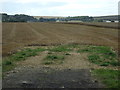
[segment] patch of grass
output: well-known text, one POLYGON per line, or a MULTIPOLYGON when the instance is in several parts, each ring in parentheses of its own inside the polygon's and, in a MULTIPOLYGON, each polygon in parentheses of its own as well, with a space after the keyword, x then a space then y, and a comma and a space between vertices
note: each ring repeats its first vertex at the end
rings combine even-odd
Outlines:
POLYGON ((110 64, 114 66, 120 66, 120 62, 118 61, 111 61, 110 64))
POLYGON ((95 55, 92 55, 88 56, 89 60, 93 61, 96 60, 100 59, 99 55, 93 54, 95 55))
POLYGON ((91 50, 88 48, 83 48, 85 49, 81 49, 76 52, 81 53, 85 52, 88 53, 89 52, 93 52, 93 50, 91 50))
POLYGON ((10 61, 5 61, 4 60, 3 65, 11 65, 13 63, 10 61))
POLYGON ((106 46, 87 46, 84 48, 77 51, 80 52, 88 52, 86 53, 90 52, 94 53, 92 52, 97 53, 102 53, 107 54, 111 53, 111 49, 110 51, 111 48, 106 46))
POLYGON ((11 60, 14 61, 19 61, 24 60, 28 57, 29 57, 37 55, 37 51, 36 53, 33 49, 33 52, 31 49, 28 49, 18 52, 10 57, 11 60))
POLYGON ((99 65, 101 66, 109 66, 110 63, 108 62, 104 62, 99 65))
POLYGON ((57 56, 59 55, 49 55, 45 58, 51 60, 60 59, 64 59, 64 56, 59 56, 61 55, 57 56))
POLYGON ((104 46, 87 46, 82 49, 80 49, 76 52, 81 53, 85 53, 83 52, 91 54, 88 56, 88 60, 93 63, 97 64, 101 66, 109 66, 110 65, 115 66, 119 66, 120 65, 118 61, 117 62, 118 59, 117 54, 113 51, 112 50, 110 47, 104 46))
POLYGON ((57 55, 48 55, 44 60, 44 62, 42 63, 47 64, 59 64, 63 63, 64 57, 65 56, 57 55))
POLYGON ((93 54, 94 55, 89 55, 88 57, 89 61, 93 63, 98 64, 100 59, 99 55, 93 54))
POLYGON ((11 63, 13 62, 8 61, 4 63, 3 62, 2 68, 2 72, 10 71, 11 70, 15 68, 15 64, 11 63))
POLYGON ((119 83, 120 85, 120 80, 118 79, 120 72, 120 71, 115 70, 101 69, 95 69, 97 70, 92 70, 92 74, 94 75, 104 83, 107 87, 108 88, 120 88, 120 86, 119 83))
POLYGON ((16 53, 8 58, 10 59, 8 60, 15 61, 19 61, 24 60, 28 57, 34 56, 38 55, 38 52, 41 52, 46 50, 41 48, 33 49, 28 48, 24 50, 16 53))
POLYGON ((65 46, 60 46, 50 49, 49 50, 49 51, 56 52, 66 52, 71 51, 71 49, 65 46))
POLYGON ((36 49, 32 49, 36 52, 42 52, 47 50, 43 48, 38 48, 36 49))
POLYGON ((27 59, 29 57, 38 55, 38 52, 41 52, 46 50, 42 48, 33 49, 27 48, 23 50, 18 52, 13 55, 10 56, 4 60, 3 61, 2 66, 3 64, 3 69, 4 73, 6 71, 12 70, 15 66, 15 62, 27 59))
POLYGON ((72 55, 69 53, 65 53, 65 55, 72 55))

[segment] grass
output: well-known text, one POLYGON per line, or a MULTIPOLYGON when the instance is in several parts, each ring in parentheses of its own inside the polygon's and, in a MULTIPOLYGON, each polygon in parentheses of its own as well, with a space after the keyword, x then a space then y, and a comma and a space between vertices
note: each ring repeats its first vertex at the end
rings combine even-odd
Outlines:
POLYGON ((80 49, 76 52, 81 53, 89 53, 88 58, 89 61, 93 63, 97 64, 101 66, 110 66, 108 65, 115 66, 120 66, 120 62, 118 62, 118 58, 117 54, 113 51, 112 50, 110 47, 104 46, 86 46, 85 48, 81 49, 80 49))
POLYGON ((42 48, 33 49, 27 48, 23 50, 16 53, 15 54, 8 57, 3 60, 2 64, 3 68, 3 72, 5 72, 13 69, 16 65, 15 64, 16 62, 24 60, 28 58, 29 57, 38 55, 38 52, 41 52, 46 50, 42 48))
POLYGON ((3 63, 3 71, 7 71, 13 69, 15 67, 15 63, 19 61, 25 60, 29 57, 38 55, 39 52, 48 51, 48 55, 44 60, 44 64, 58 64, 63 63, 64 59, 64 56, 72 55, 69 53, 72 51, 79 53, 88 53, 88 60, 93 63, 101 66, 110 66, 108 65, 115 66, 120 66, 120 63, 118 62, 118 58, 117 54, 113 51, 112 50, 110 47, 104 46, 96 46, 80 45, 74 44, 70 44, 68 45, 54 46, 56 47, 46 49, 42 48, 30 49, 32 48, 27 48, 14 54, 3 60, 2 65, 3 63), (62 55, 53 55, 53 54, 57 53, 55 54, 60 53, 58 54, 63 53, 65 54, 62 55))
POLYGON ((96 76, 100 81, 101 79, 101 83, 102 82, 105 84, 107 88, 120 88, 119 83, 120 85, 120 81, 118 79, 120 72, 120 71, 115 70, 101 69, 95 69, 97 70, 92 70, 92 74, 96 76))
POLYGON ((93 63, 98 63, 99 59, 100 61, 100 59, 99 55, 93 54, 94 55, 89 55, 88 57, 89 61, 93 63), (96 62, 96 61, 97 61, 97 62, 96 62))
POLYGON ((56 52, 66 52, 71 51, 73 50, 66 46, 60 46, 50 49, 49 50, 49 51, 56 52))
POLYGON ((69 53, 65 53, 65 55, 72 55, 69 53))
POLYGON ((46 58, 44 60, 43 64, 47 65, 50 64, 59 64, 63 63, 64 57, 65 56, 59 55, 50 55, 46 56, 46 58))

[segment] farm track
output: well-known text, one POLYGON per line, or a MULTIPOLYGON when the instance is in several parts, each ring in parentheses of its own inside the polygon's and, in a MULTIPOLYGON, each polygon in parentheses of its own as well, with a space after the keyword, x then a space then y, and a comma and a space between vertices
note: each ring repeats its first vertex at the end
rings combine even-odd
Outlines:
MULTIPOLYGON (((32 57, 30 57, 24 61, 19 62, 17 63, 17 67, 13 70, 7 73, 6 77, 4 77, 3 82, 3 88, 99 88, 106 87, 100 82, 96 81, 96 80, 91 74, 91 68, 100 68, 96 65, 92 64, 86 60, 86 54, 83 54, 72 52, 69 53, 72 55, 64 57, 66 58, 63 64, 43 65, 45 64, 42 63, 44 59, 48 54, 48 52, 44 51, 46 52, 39 53, 39 55, 32 57), (24 82, 28 82, 26 84, 22 83, 24 82)), ((62 52, 61 54, 63 54, 62 52)))
POLYGON ((88 26, 82 25, 78 25, 55 23, 5 23, 1 24, 3 25, 3 56, 5 56, 9 54, 9 52, 14 51, 18 48, 21 48, 25 46, 25 45, 29 45, 33 46, 38 45, 36 46, 45 45, 54 45, 65 44, 76 43, 80 44, 97 45, 103 45, 110 46, 117 50, 118 50, 118 29, 108 28, 100 27, 88 26))
POLYGON ((15 35, 16 25, 15 23, 11 32, 10 31, 10 36, 9 37, 13 39, 14 39, 15 35))

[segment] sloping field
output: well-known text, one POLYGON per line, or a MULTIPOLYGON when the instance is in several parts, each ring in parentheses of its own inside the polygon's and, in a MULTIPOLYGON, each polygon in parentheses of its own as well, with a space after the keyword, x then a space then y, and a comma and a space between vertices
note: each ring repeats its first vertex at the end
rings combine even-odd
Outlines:
POLYGON ((72 22, 61 22, 64 24, 73 24, 84 25, 91 26, 98 27, 111 28, 116 29, 120 28, 119 23, 109 22, 111 23, 101 22, 84 22, 86 23, 82 22, 74 22, 70 21, 72 22))
POLYGON ((79 25, 56 23, 3 23, 3 30, 2 34, 3 44, 3 56, 10 54, 16 50, 17 49, 21 48, 25 46, 32 46, 49 45, 67 44, 75 43, 80 44, 105 45, 110 46, 117 50, 118 48, 118 29, 110 28, 99 27, 84 25, 79 25))

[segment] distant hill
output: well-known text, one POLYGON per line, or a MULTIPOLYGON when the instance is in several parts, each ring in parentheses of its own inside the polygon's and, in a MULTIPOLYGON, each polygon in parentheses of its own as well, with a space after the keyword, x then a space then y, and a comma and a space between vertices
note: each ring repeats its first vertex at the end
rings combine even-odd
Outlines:
POLYGON ((41 18, 45 18, 49 19, 53 18, 57 19, 55 18, 65 18, 67 17, 57 16, 32 16, 37 19, 41 18))
POLYGON ((120 17, 120 15, 111 15, 109 16, 102 16, 92 17, 96 20, 104 20, 117 21, 119 19, 120 22, 120 18, 117 17, 120 17))

